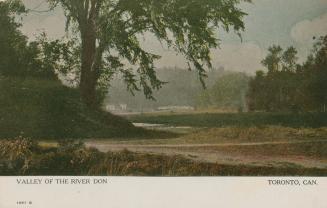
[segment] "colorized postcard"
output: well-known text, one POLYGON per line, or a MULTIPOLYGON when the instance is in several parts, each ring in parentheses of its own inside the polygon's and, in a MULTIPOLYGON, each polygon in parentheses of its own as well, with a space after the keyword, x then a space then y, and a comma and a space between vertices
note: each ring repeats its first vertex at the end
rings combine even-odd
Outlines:
MULTIPOLYGON (((233 182, 230 177, 267 177, 266 186, 313 187, 316 193, 324 193, 319 189, 326 188, 327 164, 327 0, 0 0, 0 177, 0 186, 13 190, 21 185, 48 185, 52 183, 86 185, 94 182, 98 186, 119 180, 112 176, 123 176, 119 179, 124 186, 130 177, 139 177, 134 183, 144 177, 156 177, 161 187, 175 183, 173 178, 167 179, 167 184, 161 181, 166 177, 176 177, 183 181, 185 176, 194 178, 194 187, 208 184, 202 194, 211 193, 208 181, 215 179, 227 186, 233 182)), ((323 207, 322 201, 309 202, 304 207, 323 207)), ((6 207, 25 206, 28 200, 22 199, 25 204, 0 204, 6 207)), ((52 205, 41 204, 29 207, 52 207, 52 205)), ((143 186, 152 185, 148 180, 143 186)), ((6 193, 5 189, 0 188, 0 193, 6 193)), ((215 204, 223 207, 227 204, 215 204)))

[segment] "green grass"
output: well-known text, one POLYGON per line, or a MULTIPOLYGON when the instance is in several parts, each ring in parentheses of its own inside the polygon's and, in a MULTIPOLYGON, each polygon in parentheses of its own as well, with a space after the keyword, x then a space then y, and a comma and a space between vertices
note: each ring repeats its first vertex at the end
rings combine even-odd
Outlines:
POLYGON ((144 123, 163 124, 177 126, 205 127, 253 127, 268 126, 272 125, 277 126, 281 126, 297 128, 305 127, 316 128, 327 126, 327 113, 300 113, 298 114, 286 113, 218 113, 194 113, 189 114, 170 114, 164 115, 148 114, 136 115, 127 117, 130 121, 140 123, 144 123))
POLYGON ((85 138, 92 138, 147 137, 151 137, 155 134, 164 137, 166 133, 145 130, 140 128, 136 128, 128 121, 122 118, 100 110, 91 110, 85 107, 80 100, 78 90, 63 86, 59 81, 54 81, 32 78, 8 78, 0 77, 0 138, 13 138, 22 135, 30 138, 43 139, 85 138))

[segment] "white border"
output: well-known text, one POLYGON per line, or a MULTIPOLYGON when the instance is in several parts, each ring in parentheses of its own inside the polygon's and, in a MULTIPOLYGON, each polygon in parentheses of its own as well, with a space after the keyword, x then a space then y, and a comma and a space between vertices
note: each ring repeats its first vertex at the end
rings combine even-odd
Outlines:
POLYGON ((19 207, 26 208, 93 208, 251 208, 255 207, 262 208, 327 208, 327 177, 321 177, 314 178, 306 177, 302 178, 286 177, 196 177, 185 178, 123 177, 0 177, 0 208, 15 208, 19 207), (108 183, 99 185, 60 185, 56 184, 48 185, 44 184, 40 185, 17 185, 17 179, 58 179, 64 178, 70 179, 83 178, 92 180, 101 178, 107 179, 108 183), (269 185, 268 180, 276 180, 299 180, 302 184, 304 180, 316 180, 319 185, 269 185), (20 201, 24 201, 28 204, 22 205, 16 204, 20 201))

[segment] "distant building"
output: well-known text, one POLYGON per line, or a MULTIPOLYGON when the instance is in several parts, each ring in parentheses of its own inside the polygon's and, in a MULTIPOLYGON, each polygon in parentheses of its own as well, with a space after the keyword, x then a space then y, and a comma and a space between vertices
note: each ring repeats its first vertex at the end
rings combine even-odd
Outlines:
POLYGON ((115 112, 126 111, 128 110, 127 105, 128 104, 121 104, 117 105, 113 104, 109 104, 107 105, 106 105, 105 109, 107 110, 105 111, 115 112))
POLYGON ((106 107, 106 111, 115 111, 116 110, 116 106, 114 105, 107 105, 106 107))
POLYGON ((119 107, 120 105, 120 110, 125 111, 127 110, 127 104, 120 104, 119 107))

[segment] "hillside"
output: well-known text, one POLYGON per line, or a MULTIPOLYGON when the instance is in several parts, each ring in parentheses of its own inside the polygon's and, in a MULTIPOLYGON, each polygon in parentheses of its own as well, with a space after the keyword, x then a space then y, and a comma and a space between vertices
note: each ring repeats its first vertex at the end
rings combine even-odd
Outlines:
POLYGON ((58 81, 52 81, 34 78, 8 78, 0 77, 0 139, 7 138, 13 138, 22 135, 32 138, 49 139, 78 138, 109 138, 146 136, 152 133, 141 128, 135 128, 131 123, 121 118, 102 111, 93 111, 86 108, 79 100, 79 95, 77 90, 64 86, 58 81))

